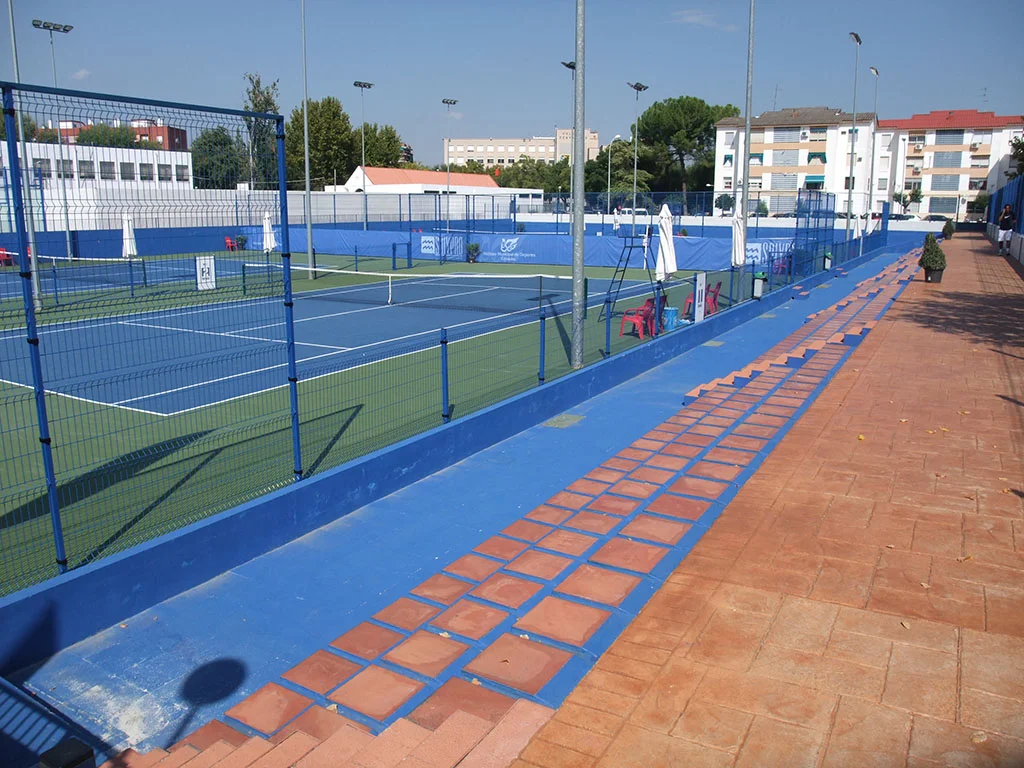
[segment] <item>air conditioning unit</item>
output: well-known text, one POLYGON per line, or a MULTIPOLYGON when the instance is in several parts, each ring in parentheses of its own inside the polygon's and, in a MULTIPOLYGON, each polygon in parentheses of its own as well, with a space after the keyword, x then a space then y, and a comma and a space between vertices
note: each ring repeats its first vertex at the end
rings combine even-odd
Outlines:
POLYGON ((919 152, 923 150, 923 144, 915 144, 914 149, 919 152))
POLYGON ((800 135, 800 140, 805 141, 809 139, 809 133, 807 132, 801 132, 800 135))
POLYGON ((970 149, 973 151, 977 151, 980 147, 980 143, 979 142, 975 142, 970 145, 970 149))
POLYGON ((912 171, 912 175, 921 175, 921 171, 922 172, 920 168, 913 168, 912 171))

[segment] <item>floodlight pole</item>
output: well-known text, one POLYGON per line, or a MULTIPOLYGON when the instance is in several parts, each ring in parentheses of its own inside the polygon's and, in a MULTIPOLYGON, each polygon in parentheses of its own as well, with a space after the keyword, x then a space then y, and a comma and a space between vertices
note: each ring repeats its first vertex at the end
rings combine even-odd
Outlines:
MULTIPOLYGON (((572 78, 573 100, 573 119, 575 122, 575 89, 576 61, 571 61, 567 62, 563 61, 560 63, 565 67, 570 70, 572 78)), ((574 194, 573 190, 574 166, 573 158, 575 141, 575 130, 574 128, 573 138, 570 146, 574 149, 570 153, 569 163, 570 175, 569 185, 570 195, 574 194)), ((571 236, 573 231, 573 214, 570 212, 569 230, 571 236)), ((556 123, 555 134, 556 147, 557 145, 557 125, 556 123)))
POLYGON ((364 203, 364 219, 363 226, 364 232, 367 228, 368 212, 367 196, 366 173, 365 142, 365 106, 363 97, 366 90, 372 88, 374 84, 362 81, 356 81, 352 84, 360 90, 361 110, 361 119, 362 123, 361 127, 362 163, 362 184, 364 203))
MULTIPOLYGON (((24 185, 25 207, 26 211, 25 222, 27 226, 30 254, 31 287, 34 308, 37 312, 42 309, 33 209, 31 191, 31 166, 26 166, 26 170, 22 177, 29 179, 24 185)), ((8 0, 9 19, 12 47, 14 80, 16 85, 20 85, 20 72, 17 51, 13 0, 8 0)), ((21 155, 20 162, 27 163, 28 159, 24 131, 24 117, 19 110, 17 118, 19 145, 21 155)))
POLYGON ((850 225, 853 212, 852 207, 853 190, 854 184, 856 137, 856 102, 858 82, 859 58, 859 51, 862 40, 856 32, 850 32, 850 38, 855 42, 855 73, 854 82, 853 105, 850 142, 849 181, 846 226, 846 240, 850 240, 850 225))
MULTIPOLYGON (((872 131, 872 137, 868 192, 868 218, 865 225, 865 236, 873 218, 874 168, 876 147, 875 143, 877 135, 877 126, 878 122, 877 113, 877 98, 878 90, 879 72, 877 68, 873 66, 868 69, 875 76, 874 91, 873 114, 874 128, 872 131)), ((863 255, 863 236, 859 249, 859 255, 863 255)))
POLYGON ((607 185, 606 210, 606 216, 610 214, 611 175, 611 154, 614 143, 622 137, 619 135, 615 135, 608 146, 607 150, 608 158, 607 185))
MULTIPOLYGON (((450 169, 450 145, 451 137, 449 135, 445 144, 445 155, 447 175, 446 195, 445 202, 446 233, 450 233, 450 180, 451 176, 450 169)), ((450 108, 459 102, 455 99, 446 98, 441 100, 446 108, 446 127, 450 127, 450 108)), ((445 132, 450 134, 450 131, 445 132)))
MULTIPOLYGON (((571 165, 574 169, 572 193, 573 222, 584 222, 585 184, 585 42, 585 0, 576 0, 576 9, 574 77, 574 120, 571 165)), ((584 243, 585 226, 577 227, 572 225, 573 258, 572 279, 573 293, 571 335, 571 359, 573 369, 581 369, 584 365, 584 328, 586 304, 584 273, 585 262, 584 243)))
MULTIPOLYGON (((744 265, 746 256, 748 203, 750 168, 750 139, 752 128, 751 124, 753 64, 755 20, 755 0, 750 0, 749 9, 748 49, 746 80, 745 111, 742 164, 743 176, 739 185, 740 202, 739 211, 741 223, 740 228, 742 239, 741 247, 738 252, 744 255, 744 265)), ((733 267, 742 265, 732 264, 733 267)))
MULTIPOLYGON (((60 173, 63 209, 65 224, 66 255, 69 261, 73 259, 73 255, 70 234, 70 226, 63 149, 63 140, 60 129, 60 115, 57 114, 57 133, 59 152, 60 173)), ((54 39, 53 35, 54 31, 67 34, 74 28, 70 25, 66 25, 38 20, 33 20, 33 27, 49 33, 54 88, 58 87, 55 59, 54 39)))
MULTIPOLYGON (((303 110, 304 144, 305 187, 304 202, 304 213, 307 242, 307 259, 309 270, 308 279, 315 279, 315 265, 311 218, 312 214, 311 207, 310 165, 309 150, 308 92, 307 81, 306 32, 305 0, 301 0, 302 48, 303 83, 303 110)), ((288 226, 288 222, 283 222, 283 226, 288 226)))
POLYGON ((639 123, 638 106, 639 94, 649 87, 639 82, 633 83, 626 83, 636 92, 635 109, 635 117, 633 129, 634 147, 634 161, 633 178, 632 201, 632 211, 631 236, 635 236, 636 199, 637 191, 638 146, 638 133, 639 123))

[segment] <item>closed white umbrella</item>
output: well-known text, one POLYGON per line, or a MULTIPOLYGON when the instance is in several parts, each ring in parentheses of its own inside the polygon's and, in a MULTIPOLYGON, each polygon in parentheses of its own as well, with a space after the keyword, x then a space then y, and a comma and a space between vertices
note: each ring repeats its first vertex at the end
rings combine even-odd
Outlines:
POLYGON ((128 212, 124 212, 122 218, 122 228, 123 232, 122 251, 122 258, 128 258, 135 257, 138 255, 133 218, 128 212))
POLYGON ((277 247, 276 240, 271 219, 271 215, 268 210, 263 217, 263 251, 267 253, 271 252, 277 247))
POLYGON ((660 282, 677 271, 677 265, 674 244, 672 225, 672 216, 668 206, 663 204, 659 217, 659 245, 656 263, 656 280, 660 282))
POLYGON ((734 216, 732 219, 732 239, 731 262, 732 266, 737 267, 742 267, 746 261, 746 222, 741 216, 734 216))

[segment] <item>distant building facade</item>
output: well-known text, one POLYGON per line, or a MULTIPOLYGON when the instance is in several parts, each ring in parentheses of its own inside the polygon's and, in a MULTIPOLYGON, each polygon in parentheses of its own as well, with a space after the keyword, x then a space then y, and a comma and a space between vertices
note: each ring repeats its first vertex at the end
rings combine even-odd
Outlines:
MULTIPOLYGON (((445 139, 443 143, 443 157, 453 165, 464 165, 472 160, 486 166, 502 166, 511 165, 525 157, 547 164, 553 164, 563 159, 571 159, 574 129, 556 129, 555 136, 536 136, 528 138, 457 138, 445 139)), ((588 129, 585 134, 585 160, 592 160, 599 154, 600 148, 598 133, 588 129)))
MULTIPOLYGON (((128 122, 137 140, 151 142, 163 149, 178 151, 188 151, 187 133, 184 129, 165 125, 162 120, 139 119, 128 122)), ((59 126, 60 135, 64 143, 76 144, 79 133, 93 126, 92 122, 70 121, 60 121, 59 126)), ((124 125, 119 121, 115 121, 107 125, 114 128, 124 125)))

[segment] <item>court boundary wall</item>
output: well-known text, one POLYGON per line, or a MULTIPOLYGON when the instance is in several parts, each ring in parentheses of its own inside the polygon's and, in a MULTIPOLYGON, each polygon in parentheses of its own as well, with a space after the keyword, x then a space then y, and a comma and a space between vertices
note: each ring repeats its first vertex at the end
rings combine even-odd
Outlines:
MULTIPOLYGON (((663 336, 470 415, 140 545, 0 599, 0 675, 6 675, 43 660, 77 642, 334 521, 634 377, 780 305, 843 273, 834 270, 807 276, 798 286, 789 286, 715 314, 702 322, 663 336)), ((880 256, 882 247, 843 263, 846 270, 880 256)))

